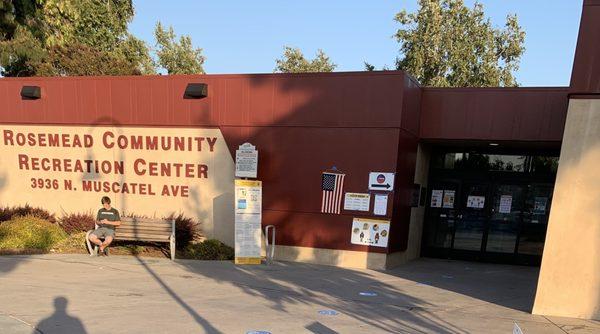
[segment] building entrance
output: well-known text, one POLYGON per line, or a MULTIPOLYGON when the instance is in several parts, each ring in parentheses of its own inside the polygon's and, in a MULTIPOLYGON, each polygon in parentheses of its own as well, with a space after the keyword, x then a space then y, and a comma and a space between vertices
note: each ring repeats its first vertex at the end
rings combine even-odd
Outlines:
POLYGON ((489 154, 477 152, 442 152, 433 153, 429 179, 429 183, 422 252, 423 256, 486 261, 492 262, 536 265, 540 264, 547 226, 558 159, 556 156, 489 154))

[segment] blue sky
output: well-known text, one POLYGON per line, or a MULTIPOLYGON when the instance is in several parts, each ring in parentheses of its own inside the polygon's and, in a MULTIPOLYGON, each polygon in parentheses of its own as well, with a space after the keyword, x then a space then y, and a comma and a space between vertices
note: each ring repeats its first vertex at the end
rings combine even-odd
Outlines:
MULTIPOLYGON (((130 26, 130 32, 154 45, 153 30, 158 19, 165 25, 172 25, 177 33, 190 35, 195 46, 202 48, 207 59, 204 66, 207 73, 257 73, 272 72, 275 66, 275 59, 281 56, 284 45, 297 46, 312 59, 317 49, 322 48, 338 66, 336 71, 359 71, 364 69, 363 61, 368 61, 379 68, 385 65, 392 66, 398 53, 398 44, 392 37, 398 26, 393 20, 394 14, 403 9, 414 11, 417 7, 417 0, 403 1, 376 0, 370 1, 338 0, 321 1, 317 0, 287 1, 263 0, 250 1, 234 0, 209 0, 135 1, 136 15, 130 26)), ((520 70, 516 74, 518 82, 523 86, 565 86, 569 84, 583 0, 482 0, 486 13, 497 27, 503 24, 507 13, 516 13, 522 26, 527 33, 525 54, 522 58, 520 70)), ((472 5, 473 1, 466 0, 467 5, 472 5)))

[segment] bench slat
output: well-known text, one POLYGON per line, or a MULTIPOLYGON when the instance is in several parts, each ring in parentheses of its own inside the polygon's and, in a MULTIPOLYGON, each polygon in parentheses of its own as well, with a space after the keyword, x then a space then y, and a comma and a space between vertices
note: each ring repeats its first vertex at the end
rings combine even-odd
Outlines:
POLYGON ((139 226, 158 227, 166 227, 171 228, 172 225, 169 223, 170 224, 162 223, 136 223, 126 222, 122 222, 120 226, 139 226))
POLYGON ((150 239, 155 239, 168 241, 170 236, 170 235, 163 234, 161 235, 157 234, 137 233, 122 233, 117 232, 115 235, 115 239, 122 239, 126 238, 135 240, 150 239))
POLYGON ((150 218, 136 218, 122 217, 121 220, 123 222, 134 222, 146 224, 158 223, 167 224, 171 224, 171 220, 167 220, 150 218))
POLYGON ((120 226, 115 229, 118 231, 122 231, 120 230, 127 231, 152 231, 170 233, 172 229, 171 228, 170 226, 168 227, 142 226, 120 226))
POLYGON ((136 241, 156 242, 167 242, 168 244, 169 240, 167 239, 152 238, 148 238, 128 237, 120 237, 118 236, 114 239, 117 240, 136 241))

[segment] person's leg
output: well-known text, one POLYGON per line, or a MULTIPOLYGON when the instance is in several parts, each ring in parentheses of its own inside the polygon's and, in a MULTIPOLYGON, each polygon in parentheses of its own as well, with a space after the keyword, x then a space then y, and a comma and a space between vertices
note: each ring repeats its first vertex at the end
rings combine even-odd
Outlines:
POLYGON ((89 240, 94 244, 100 246, 102 245, 102 241, 100 240, 96 234, 92 233, 89 236, 89 240))
POLYGON ((113 240, 115 238, 112 236, 106 236, 105 241, 101 243, 100 248, 100 252, 103 252, 106 247, 108 247, 113 240))

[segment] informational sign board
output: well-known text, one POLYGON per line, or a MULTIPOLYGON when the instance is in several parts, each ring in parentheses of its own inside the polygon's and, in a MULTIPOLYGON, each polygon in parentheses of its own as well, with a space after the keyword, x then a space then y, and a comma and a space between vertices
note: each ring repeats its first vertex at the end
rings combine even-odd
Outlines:
POLYGON ((384 216, 387 214, 387 210, 388 196, 387 194, 377 194, 375 195, 374 208, 374 215, 384 216))
POLYGON ((366 193, 353 193, 347 192, 349 193, 345 193, 344 206, 344 210, 365 211, 370 211, 370 194, 366 193))
POLYGON ((202 222, 204 232, 208 238, 217 238, 229 245, 234 246, 234 213, 230 205, 218 202, 220 198, 233 198, 234 164, 231 153, 220 129, 170 127, 145 127, 73 125, 65 126, 0 124, 0 150, 2 154, 0 161, 0 204, 8 206, 29 204, 58 214, 97 210, 102 196, 109 196, 113 206, 123 214, 133 214, 154 217, 165 217, 175 212, 179 212, 192 219, 202 222))
POLYGON ((235 180, 235 264, 261 264, 261 229, 262 207, 262 181, 239 180, 235 180))
POLYGON ((371 219, 363 218, 354 218, 353 221, 351 236, 351 244, 365 245, 379 247, 387 247, 389 234, 390 221, 388 220, 371 219))
POLYGON ((257 178, 258 152, 255 146, 249 143, 243 143, 236 151, 236 168, 235 177, 257 178))
POLYGON ((394 179, 395 173, 377 172, 370 172, 369 177, 369 190, 388 191, 392 191, 394 186, 394 179))
POLYGON ((510 195, 502 195, 500 199, 499 210, 500 213, 508 214, 511 212, 512 202, 512 196, 510 195))
POLYGON ((470 208, 475 208, 480 209, 484 208, 485 202, 485 197, 483 196, 473 196, 469 195, 467 199, 467 207, 470 208))
POLYGON ((431 198, 431 202, 430 206, 436 208, 441 208, 442 206, 442 204, 443 190, 439 190, 433 189, 432 192, 431 198))
POLYGON ((454 208, 455 196, 455 191, 453 190, 444 190, 443 201, 443 208, 454 208))

